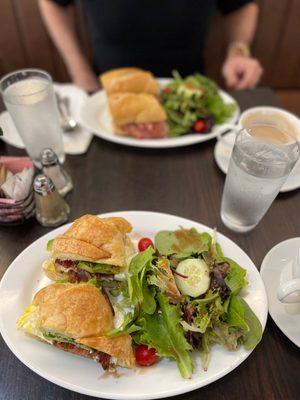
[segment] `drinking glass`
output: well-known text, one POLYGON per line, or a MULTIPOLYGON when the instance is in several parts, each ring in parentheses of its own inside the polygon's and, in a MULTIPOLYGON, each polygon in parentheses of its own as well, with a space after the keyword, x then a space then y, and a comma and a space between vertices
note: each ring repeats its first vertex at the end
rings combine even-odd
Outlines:
POLYGON ((60 162, 63 162, 65 158, 62 139, 62 132, 59 121, 59 117, 52 80, 51 76, 46 72, 38 69, 23 69, 9 74, 3 77, 0 82, 0 89, 4 102, 21 137, 28 153, 36 166, 41 167, 40 158, 41 151, 45 148, 52 148, 59 158, 60 162))
POLYGON ((299 153, 300 149, 298 141, 289 134, 282 132, 282 136, 274 137, 270 136, 270 125, 267 126, 259 125, 259 137, 254 136, 251 128, 243 129, 237 134, 224 187, 221 206, 221 218, 224 224, 229 228, 238 232, 246 232, 251 230, 257 225, 269 208, 288 176, 299 157, 299 153), (265 137, 262 132, 266 133, 265 137))

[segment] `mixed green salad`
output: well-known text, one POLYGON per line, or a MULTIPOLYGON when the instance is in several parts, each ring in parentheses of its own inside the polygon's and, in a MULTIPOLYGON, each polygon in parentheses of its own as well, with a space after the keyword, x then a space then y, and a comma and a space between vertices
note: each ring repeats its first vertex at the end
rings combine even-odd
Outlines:
POLYGON ((177 71, 173 71, 173 79, 170 84, 165 87, 162 93, 161 100, 163 106, 167 114, 169 127, 170 128, 169 135, 173 137, 179 136, 193 131, 199 133, 207 133, 211 131, 212 127, 216 124, 222 124, 232 115, 236 108, 235 103, 226 104, 218 92, 218 88, 215 83, 208 78, 198 73, 189 76, 183 79, 177 71))
POLYGON ((200 233, 195 229, 181 228, 175 231, 161 231, 157 233, 154 244, 148 239, 142 239, 148 241, 132 259, 124 282, 115 280, 111 282, 110 294, 117 299, 113 302, 116 316, 120 320, 115 329, 109 332, 110 336, 119 335, 125 332, 131 334, 136 347, 136 361, 142 365, 150 365, 160 357, 165 357, 175 360, 182 378, 190 378, 193 373, 192 353, 197 353, 201 358, 203 369, 207 371, 213 345, 217 343, 229 350, 235 350, 242 344, 246 350, 254 349, 262 337, 262 327, 258 319, 241 295, 241 289, 247 285, 246 270, 224 255, 215 237, 206 232, 200 233), (139 355, 137 349, 141 349, 139 355))

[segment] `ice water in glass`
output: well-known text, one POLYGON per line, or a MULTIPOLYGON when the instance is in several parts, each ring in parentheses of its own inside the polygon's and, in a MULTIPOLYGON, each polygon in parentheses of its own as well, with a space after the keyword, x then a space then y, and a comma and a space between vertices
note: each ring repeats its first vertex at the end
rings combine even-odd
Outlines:
POLYGON ((241 232, 245 232, 254 228, 264 215, 277 195, 299 157, 299 145, 295 139, 282 132, 281 139, 270 134, 270 126, 260 126, 242 130, 237 136, 232 154, 224 188, 221 207, 221 217, 224 224, 229 228, 235 231, 241 232), (266 136, 262 135, 265 129, 266 136))
POLYGON ((62 140, 62 133, 59 121, 59 116, 51 76, 45 72, 38 70, 21 70, 6 76, 1 80, 0 85, 4 102, 23 141, 29 155, 37 166, 40 167, 40 153, 45 148, 52 148, 59 158, 60 162, 64 162, 64 152, 62 140))

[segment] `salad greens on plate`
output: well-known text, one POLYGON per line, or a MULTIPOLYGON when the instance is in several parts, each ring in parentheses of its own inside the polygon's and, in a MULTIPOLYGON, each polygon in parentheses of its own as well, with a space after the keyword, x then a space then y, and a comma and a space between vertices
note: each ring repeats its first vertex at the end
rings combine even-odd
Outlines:
POLYGON ((236 108, 235 103, 226 104, 218 92, 218 88, 215 83, 208 78, 198 73, 189 76, 183 79, 177 71, 173 71, 173 75, 174 79, 163 90, 161 100, 163 106, 167 114, 169 127, 170 127, 169 136, 174 137, 179 136, 193 131, 199 133, 207 133, 211 131, 212 127, 216 124, 223 124, 232 115, 236 108))
POLYGON ((221 247, 216 241, 216 232, 213 236, 206 232, 199 233, 195 228, 187 229, 181 228, 175 231, 159 231, 155 237, 155 244, 140 252, 132 259, 124 282, 119 282, 119 293, 122 292, 122 300, 117 303, 117 312, 122 315, 121 322, 109 335, 119 335, 125 332, 130 333, 136 345, 145 345, 150 349, 155 349, 158 356, 175 360, 182 378, 190 378, 193 373, 192 353, 199 353, 204 371, 208 368, 213 345, 218 344, 231 351, 241 346, 248 350, 253 349, 262 338, 262 327, 260 322, 242 296, 241 291, 247 285, 246 270, 231 259, 224 256, 221 247))

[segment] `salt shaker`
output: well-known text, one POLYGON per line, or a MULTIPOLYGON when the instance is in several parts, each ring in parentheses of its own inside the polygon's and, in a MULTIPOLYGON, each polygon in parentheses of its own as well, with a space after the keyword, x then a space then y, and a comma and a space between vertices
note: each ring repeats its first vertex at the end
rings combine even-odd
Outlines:
POLYGON ((36 217, 40 224, 44 226, 53 227, 58 226, 67 221, 70 210, 68 205, 65 201, 59 194, 54 185, 52 181, 48 176, 40 174, 35 177, 33 186, 35 195, 36 207, 36 217))
POLYGON ((71 189, 72 191, 73 186, 71 178, 68 173, 64 170, 60 164, 57 156, 51 148, 47 148, 41 151, 41 159, 42 169, 43 173, 51 179, 60 195, 65 196, 71 189))

